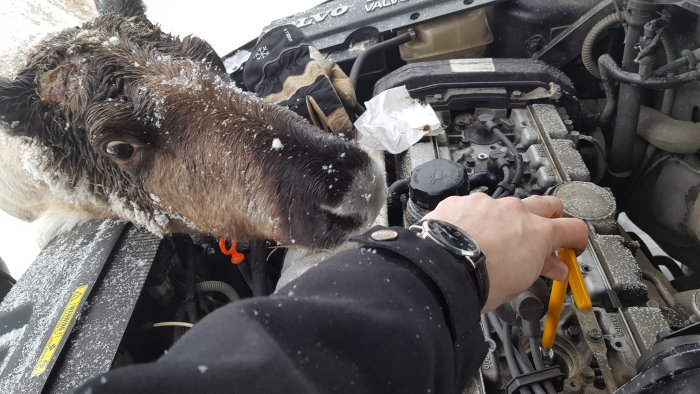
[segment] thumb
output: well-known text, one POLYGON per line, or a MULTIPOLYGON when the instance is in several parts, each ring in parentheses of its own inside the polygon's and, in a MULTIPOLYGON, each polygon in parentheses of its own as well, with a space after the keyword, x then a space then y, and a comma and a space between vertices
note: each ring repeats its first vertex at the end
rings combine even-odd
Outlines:
POLYGON ((544 276, 554 280, 563 281, 567 279, 568 275, 568 266, 562 261, 554 255, 550 255, 545 261, 542 270, 540 274, 544 276))

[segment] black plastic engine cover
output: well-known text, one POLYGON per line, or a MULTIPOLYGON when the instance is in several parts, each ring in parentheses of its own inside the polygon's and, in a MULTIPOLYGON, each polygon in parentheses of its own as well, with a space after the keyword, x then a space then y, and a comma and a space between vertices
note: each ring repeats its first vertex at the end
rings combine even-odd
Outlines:
POLYGON ((434 61, 408 64, 385 76, 376 83, 373 95, 404 84, 412 97, 429 102, 435 110, 460 110, 477 107, 504 108, 522 107, 536 99, 537 95, 530 93, 539 88, 541 100, 557 101, 558 105, 566 107, 570 115, 577 113, 577 101, 572 81, 561 71, 535 59, 514 59, 479 58, 475 59, 458 59, 434 61), (561 93, 560 97, 546 97, 546 92, 553 90, 551 84, 557 85, 561 93))

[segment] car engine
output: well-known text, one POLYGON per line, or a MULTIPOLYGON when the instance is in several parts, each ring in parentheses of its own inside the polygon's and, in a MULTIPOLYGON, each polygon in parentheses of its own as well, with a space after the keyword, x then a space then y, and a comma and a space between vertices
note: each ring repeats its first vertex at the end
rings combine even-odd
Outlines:
MULTIPOLYGON (((447 196, 484 192, 496 198, 553 195, 562 199, 566 216, 580 218, 589 225, 589 247, 577 258, 594 307, 579 311, 570 296, 565 300, 552 350, 539 347, 552 283, 542 277, 526 292, 482 318, 482 328, 490 349, 479 373, 465 393, 597 393, 696 392, 700 379, 700 94, 700 3, 694 0, 465 1, 332 1, 271 24, 270 28, 291 23, 301 28, 320 52, 346 70, 362 103, 389 89, 404 85, 412 98, 433 107, 445 133, 425 137, 402 153, 373 152, 385 165, 390 197, 378 223, 407 226, 417 221, 447 196)), ((0 388, 24 384, 22 392, 60 392, 83 379, 117 366, 156 359, 195 321, 216 307, 239 298, 273 292, 284 260, 283 248, 267 240, 238 244, 248 263, 233 267, 211 238, 172 237, 162 240, 127 225, 109 222, 92 223, 48 247, 0 307, 0 317, 7 323, 0 333, 0 388), (20 380, 35 368, 36 355, 22 354, 31 344, 13 345, 1 338, 33 337, 41 345, 51 336, 52 324, 28 325, 40 310, 59 320, 65 305, 55 308, 50 295, 38 295, 38 290, 59 282, 77 285, 88 280, 101 286, 73 323, 65 323, 69 334, 56 342, 61 358, 41 366, 53 371, 41 380, 20 380), (54 261, 72 259, 70 270, 54 261), (30 279, 51 271, 51 280, 30 279)), ((224 58, 231 76, 242 85, 242 72, 255 40, 224 58)))

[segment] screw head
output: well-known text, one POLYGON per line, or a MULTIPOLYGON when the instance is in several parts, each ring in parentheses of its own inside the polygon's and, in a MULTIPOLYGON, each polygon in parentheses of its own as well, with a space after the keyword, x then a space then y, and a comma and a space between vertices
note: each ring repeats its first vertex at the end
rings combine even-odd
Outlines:
POLYGON ((483 123, 490 121, 494 120, 494 116, 490 114, 484 113, 483 113, 478 116, 478 120, 483 123))
POLYGON ((588 335, 589 339, 595 342, 596 342, 600 341, 603 337, 602 333, 600 329, 591 329, 588 333, 588 335))

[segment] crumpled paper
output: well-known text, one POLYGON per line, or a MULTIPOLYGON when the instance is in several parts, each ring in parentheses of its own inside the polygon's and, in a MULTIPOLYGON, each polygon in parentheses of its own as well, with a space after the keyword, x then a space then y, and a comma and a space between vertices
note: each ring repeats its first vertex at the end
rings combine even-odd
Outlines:
POLYGON ((367 111, 359 117, 354 124, 357 129, 361 134, 360 143, 372 149, 383 150, 396 154, 404 151, 427 135, 437 135, 444 132, 435 112, 428 104, 422 105, 416 100, 411 98, 405 86, 401 86, 384 91, 365 103, 367 111))

